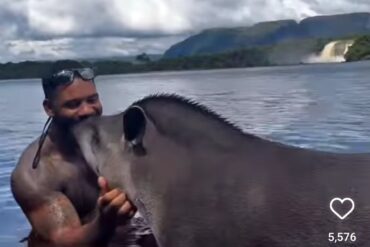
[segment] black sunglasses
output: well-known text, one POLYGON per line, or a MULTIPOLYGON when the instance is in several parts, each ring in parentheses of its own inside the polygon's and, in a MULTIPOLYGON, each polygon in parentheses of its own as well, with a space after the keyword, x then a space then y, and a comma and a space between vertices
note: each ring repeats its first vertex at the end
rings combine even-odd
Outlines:
POLYGON ((58 72, 54 74, 49 78, 47 78, 48 84, 53 84, 53 86, 66 84, 72 82, 77 74, 81 79, 86 80, 92 80, 96 77, 95 76, 93 69, 89 68, 78 68, 74 69, 65 69, 58 72))

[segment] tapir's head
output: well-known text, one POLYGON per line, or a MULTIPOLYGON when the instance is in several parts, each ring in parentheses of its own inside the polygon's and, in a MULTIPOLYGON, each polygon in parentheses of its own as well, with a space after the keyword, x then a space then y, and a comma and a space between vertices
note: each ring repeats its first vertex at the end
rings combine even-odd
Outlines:
POLYGON ((112 188, 119 188, 126 192, 132 202, 136 205, 151 227, 155 232, 162 218, 163 207, 161 206, 176 188, 187 188, 179 183, 192 183, 189 178, 191 174, 189 164, 195 164, 192 155, 202 149, 198 148, 194 151, 189 149, 195 145, 197 138, 192 136, 193 131, 198 136, 204 132, 184 130, 192 125, 186 122, 196 123, 190 117, 194 111, 188 109, 186 114, 181 112, 179 105, 187 109, 182 102, 178 103, 171 98, 165 98, 151 97, 144 105, 134 104, 118 115, 91 117, 74 126, 73 131, 74 136, 80 148, 84 158, 93 171, 98 175, 104 176, 112 188))
POLYGON ((151 138, 155 132, 152 124, 148 119, 143 109, 138 106, 131 106, 124 112, 117 115, 91 118, 75 126, 73 130, 74 135, 79 145, 85 159, 89 165, 97 174, 106 177, 112 187, 118 187, 123 189, 134 199, 136 196, 136 189, 132 182, 134 176, 145 176, 145 170, 140 169, 132 170, 132 163, 145 157, 147 151, 145 146, 149 145, 151 138))

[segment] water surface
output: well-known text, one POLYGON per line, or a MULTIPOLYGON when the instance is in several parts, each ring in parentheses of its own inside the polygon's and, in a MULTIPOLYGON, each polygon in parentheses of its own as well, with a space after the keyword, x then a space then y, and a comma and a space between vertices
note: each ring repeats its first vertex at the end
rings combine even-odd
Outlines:
MULTIPOLYGON (((175 93, 189 97, 206 105, 220 114, 228 118, 246 131, 271 139, 298 146, 336 152, 370 152, 370 62, 359 63, 294 66, 203 71, 181 72, 164 72, 158 73, 104 76, 97 79, 97 85, 103 102, 105 115, 122 111, 131 103, 149 94, 160 93, 175 93)), ((9 177, 23 149, 39 135, 46 118, 42 108, 43 93, 40 80, 22 80, 0 81, 0 243, 0 247, 16 246, 17 241, 29 232, 29 225, 12 197, 9 185, 9 177)))

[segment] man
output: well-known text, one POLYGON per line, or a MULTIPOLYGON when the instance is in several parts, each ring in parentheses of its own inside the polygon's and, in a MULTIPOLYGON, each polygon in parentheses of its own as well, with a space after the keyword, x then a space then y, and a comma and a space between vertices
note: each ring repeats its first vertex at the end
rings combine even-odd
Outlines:
POLYGON ((104 178, 99 178, 90 170, 82 156, 78 147, 70 132, 73 125, 86 118, 102 114, 102 106, 94 82, 94 75, 93 71, 78 64, 68 67, 58 62, 53 65, 51 76, 42 79, 42 83, 45 96, 43 104, 44 109, 51 121, 50 126, 46 125, 40 138, 29 145, 23 153, 11 177, 11 186, 13 194, 32 226, 31 239, 40 239, 59 246, 105 246, 120 242, 120 246, 155 246, 155 241, 152 235, 148 234, 148 229, 139 217, 132 218, 136 210, 123 192, 117 189, 111 189, 104 178))

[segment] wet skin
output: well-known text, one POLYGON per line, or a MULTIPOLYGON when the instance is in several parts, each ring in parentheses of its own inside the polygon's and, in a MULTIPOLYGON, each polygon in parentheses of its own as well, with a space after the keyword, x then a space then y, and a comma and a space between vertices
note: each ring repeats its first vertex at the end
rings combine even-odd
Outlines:
POLYGON ((124 226, 133 215, 136 210, 123 192, 117 189, 111 189, 104 178, 100 178, 88 167, 70 133, 70 128, 80 121, 91 116, 102 115, 102 106, 94 82, 75 78, 74 82, 66 86, 59 86, 53 99, 44 101, 43 105, 46 113, 54 119, 50 127, 41 152, 41 157, 37 169, 32 169, 32 162, 38 146, 38 139, 30 144, 22 154, 18 163, 11 177, 11 186, 14 197, 31 223, 33 230, 32 239, 41 239, 50 244, 68 246, 107 245, 115 235, 119 235, 124 238, 124 234, 116 234, 120 232, 124 232, 124 226))

